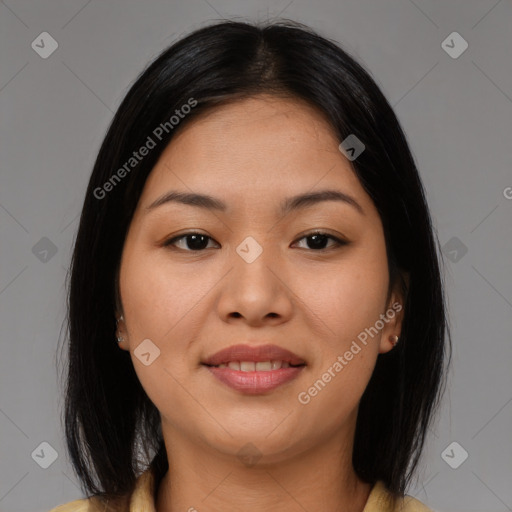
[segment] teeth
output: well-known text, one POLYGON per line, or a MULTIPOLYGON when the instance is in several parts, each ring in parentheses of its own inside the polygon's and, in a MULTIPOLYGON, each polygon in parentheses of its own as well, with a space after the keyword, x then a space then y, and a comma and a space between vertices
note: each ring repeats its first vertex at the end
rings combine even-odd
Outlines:
POLYGON ((272 362, 270 361, 266 361, 264 362, 257 362, 255 365, 256 372, 257 371, 270 371, 272 368, 272 362))
POLYGON ((290 368, 290 363, 286 361, 276 360, 268 361, 257 362, 249 361, 231 361, 228 363, 223 363, 216 366, 219 368, 225 368, 227 367, 233 370, 249 372, 252 371, 266 371, 277 370, 283 368, 290 368))

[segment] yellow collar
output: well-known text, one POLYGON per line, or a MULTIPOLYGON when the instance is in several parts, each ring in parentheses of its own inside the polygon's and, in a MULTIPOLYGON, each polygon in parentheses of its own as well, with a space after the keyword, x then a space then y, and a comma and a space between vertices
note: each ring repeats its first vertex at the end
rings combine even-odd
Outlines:
MULTIPOLYGON (((407 496, 398 500, 396 508, 393 511, 391 499, 392 496, 385 486, 382 481, 377 481, 374 485, 368 499, 363 512, 394 512, 399 510, 401 512, 431 512, 431 510, 413 497, 407 496)), ((129 512, 156 512, 155 507, 154 495, 155 491, 155 477, 153 472, 149 468, 138 477, 134 491, 131 498, 129 512)))

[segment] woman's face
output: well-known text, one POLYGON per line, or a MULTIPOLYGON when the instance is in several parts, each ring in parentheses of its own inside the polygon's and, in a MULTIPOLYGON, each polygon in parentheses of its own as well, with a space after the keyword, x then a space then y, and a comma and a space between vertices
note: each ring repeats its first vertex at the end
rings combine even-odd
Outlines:
POLYGON ((320 445, 328 439, 349 439, 353 432, 358 404, 372 373, 378 354, 392 349, 388 336, 400 333, 400 297, 395 289, 388 302, 389 277, 383 229, 377 210, 357 178, 323 115, 301 102, 260 96, 219 107, 185 125, 164 151, 146 183, 127 235, 121 262, 120 291, 124 317, 122 349, 129 350, 140 382, 161 414, 164 436, 181 439, 225 455, 255 451, 272 462, 320 445), (161 199, 171 193, 212 197, 187 201, 161 199), (295 201, 294 197, 331 191, 331 199, 313 198, 295 201), (210 357, 236 344, 245 346, 214 361, 210 357), (280 349, 293 353, 296 360, 290 360, 280 349), (277 346, 266 353, 265 345, 277 346), (237 370, 236 361, 246 362, 237 370))

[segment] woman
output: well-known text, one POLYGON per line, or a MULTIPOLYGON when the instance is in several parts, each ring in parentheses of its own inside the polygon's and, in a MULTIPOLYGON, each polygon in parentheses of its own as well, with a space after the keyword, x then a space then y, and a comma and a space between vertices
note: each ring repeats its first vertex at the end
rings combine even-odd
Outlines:
POLYGON ((437 242, 418 172, 396 116, 370 75, 337 45, 296 22, 281 22, 262 26, 226 21, 193 32, 164 51, 139 77, 117 111, 100 150, 87 191, 74 250, 69 295, 69 356, 65 417, 67 445, 84 493, 92 497, 57 507, 54 511, 292 511, 343 510, 371 512, 430 510, 404 493, 418 464, 427 432, 443 391, 445 352, 450 347, 437 242))

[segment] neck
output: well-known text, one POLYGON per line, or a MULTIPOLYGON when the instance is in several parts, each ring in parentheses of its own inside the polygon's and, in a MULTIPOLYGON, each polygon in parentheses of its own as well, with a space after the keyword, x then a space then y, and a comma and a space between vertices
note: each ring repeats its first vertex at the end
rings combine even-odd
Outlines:
POLYGON ((165 442, 170 467, 159 485, 156 506, 156 512, 206 512, 222 510, 243 510, 247 512, 275 512, 284 510, 292 512, 314 511, 319 510, 363 512, 372 486, 360 480, 354 472, 351 461, 352 456, 351 443, 340 449, 340 439, 335 437, 323 444, 291 457, 277 457, 265 463, 263 457, 253 465, 246 465, 236 456, 227 456, 204 446, 200 447, 174 433, 169 438, 176 442, 165 442))

